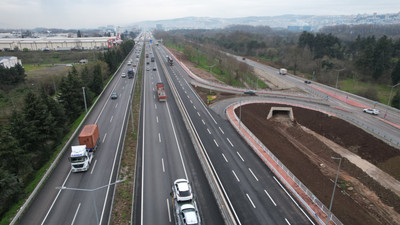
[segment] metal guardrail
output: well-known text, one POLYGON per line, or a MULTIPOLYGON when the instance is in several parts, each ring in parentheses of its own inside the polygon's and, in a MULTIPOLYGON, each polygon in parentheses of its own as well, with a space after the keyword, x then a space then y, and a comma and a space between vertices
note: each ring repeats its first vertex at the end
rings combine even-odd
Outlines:
MULTIPOLYGON (((298 179, 295 176, 262 142, 240 121, 236 114, 234 114, 236 120, 239 121, 241 128, 239 129, 236 124, 232 122, 230 117, 228 116, 230 123, 236 128, 243 138, 247 139, 241 131, 240 129, 244 129, 258 145, 262 148, 264 152, 268 154, 279 167, 290 177, 293 182, 295 182, 312 201, 316 205, 328 216, 329 214, 329 210, 310 190, 298 179)), ((291 189, 292 193, 296 195, 297 199, 299 199, 303 206, 304 206, 311 212, 313 212, 313 216, 322 224, 326 223, 320 218, 317 215, 310 207, 292 187, 291 189)), ((331 216, 331 221, 337 225, 344 225, 334 214, 330 214, 331 216)), ((280 173, 275 170, 274 172, 280 179, 282 181, 287 182, 280 173)), ((239 104, 237 103, 233 103, 226 108, 233 106, 236 110, 239 104)), ((267 159, 260 155, 267 164, 269 164, 270 168, 274 168, 270 164, 267 159)), ((252 145, 253 149, 258 152, 257 146, 252 145)), ((250 144, 250 140, 247 140, 250 144)), ((243 101, 242 104, 243 106, 243 101)))

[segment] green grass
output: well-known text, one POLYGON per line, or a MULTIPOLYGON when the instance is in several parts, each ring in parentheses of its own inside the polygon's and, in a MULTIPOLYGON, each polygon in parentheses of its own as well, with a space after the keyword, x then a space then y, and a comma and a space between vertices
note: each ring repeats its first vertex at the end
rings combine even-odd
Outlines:
MULTIPOLYGON (((347 79, 345 80, 340 80, 338 83, 338 87, 340 87, 340 89, 350 93, 356 94, 361 91, 371 88, 375 88, 377 89, 379 102, 383 104, 387 104, 388 102, 391 89, 391 87, 383 85, 370 84, 370 83, 360 81, 360 80, 347 79)), ((395 93, 394 89, 392 96, 392 99, 395 93)))

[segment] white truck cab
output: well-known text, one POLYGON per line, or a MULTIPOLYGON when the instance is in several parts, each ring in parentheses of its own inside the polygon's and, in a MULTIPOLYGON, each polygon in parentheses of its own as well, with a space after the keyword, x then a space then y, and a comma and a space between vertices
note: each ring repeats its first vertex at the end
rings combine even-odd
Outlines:
POLYGON ((69 159, 71 163, 71 168, 72 172, 88 171, 86 170, 88 170, 93 157, 93 153, 86 150, 86 145, 80 145, 76 146, 71 146, 71 154, 69 159))

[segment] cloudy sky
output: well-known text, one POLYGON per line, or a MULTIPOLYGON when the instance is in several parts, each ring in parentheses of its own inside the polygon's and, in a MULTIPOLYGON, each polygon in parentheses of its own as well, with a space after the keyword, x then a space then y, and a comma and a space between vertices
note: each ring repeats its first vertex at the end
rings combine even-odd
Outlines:
POLYGON ((157 20, 177 18, 190 16, 203 17, 216 17, 227 18, 253 16, 274 16, 287 14, 310 15, 351 15, 367 13, 371 14, 375 12, 379 14, 400 12, 400 0, 305 0, 301 1, 297 0, 148 0, 58 0, 0 0, 0 28, 33 28, 37 27, 58 28, 94 28, 107 25, 118 25, 122 26, 136 22, 148 20, 157 20))

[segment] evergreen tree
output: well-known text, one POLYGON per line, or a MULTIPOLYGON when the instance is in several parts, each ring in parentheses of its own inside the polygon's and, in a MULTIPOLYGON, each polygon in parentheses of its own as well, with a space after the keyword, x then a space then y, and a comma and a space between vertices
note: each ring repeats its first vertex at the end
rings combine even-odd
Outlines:
POLYGON ((59 94, 58 98, 60 103, 62 104, 66 115, 69 121, 70 122, 74 121, 84 109, 84 103, 82 89, 82 84, 78 77, 75 67, 72 67, 72 70, 68 72, 67 77, 63 77, 61 82, 59 94))
POLYGON ((16 202, 22 192, 21 184, 18 180, 17 176, 13 174, 12 174, 3 168, 0 168, 0 215, 4 215, 2 214, 9 209, 9 206, 16 202))
POLYGON ((391 74, 392 84, 395 85, 400 82, 400 61, 399 59, 391 74))
POLYGON ((91 82, 89 87, 91 91, 95 93, 96 95, 100 94, 103 89, 103 84, 102 73, 100 64, 97 63, 94 68, 93 73, 93 78, 92 82, 91 82))
POLYGON ((396 108, 399 109, 400 109, 400 91, 397 91, 395 96, 393 98, 391 104, 391 106, 396 108))

